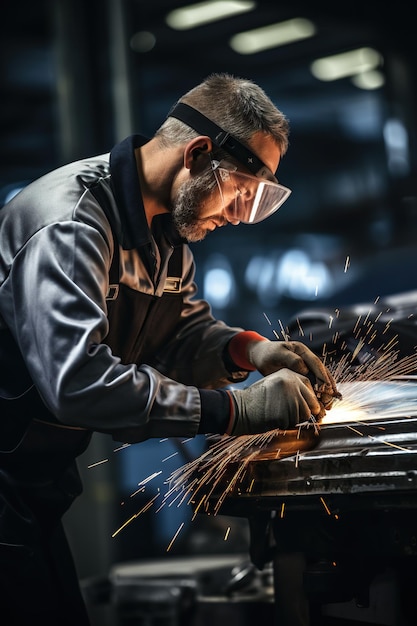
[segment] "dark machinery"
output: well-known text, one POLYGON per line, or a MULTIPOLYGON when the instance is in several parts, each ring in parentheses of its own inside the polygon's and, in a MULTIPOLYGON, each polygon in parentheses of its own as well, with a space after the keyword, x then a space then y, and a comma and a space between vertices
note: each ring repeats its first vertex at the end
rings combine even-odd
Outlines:
POLYGON ((252 530, 252 558, 261 567, 270 560, 274 560, 277 611, 276 624, 280 626, 369 623, 398 626, 414 626, 417 622, 417 364, 416 350, 417 336, 414 315, 417 294, 412 292, 369 305, 359 305, 344 311, 307 311, 296 317, 288 327, 288 338, 302 340, 324 358, 339 376, 343 372, 353 405, 359 397, 359 416, 350 411, 331 422, 338 406, 332 409, 318 431, 313 427, 278 433, 258 450, 248 446, 239 458, 232 458, 212 489, 208 489, 204 507, 206 513, 248 517, 252 530), (393 589, 387 610, 387 593, 383 589, 375 601, 375 586, 388 572, 393 589), (337 605, 345 607, 341 614, 345 621, 333 621, 325 609, 337 605), (287 585, 286 575, 291 572, 292 583, 287 585), (349 614, 354 621, 346 621, 349 614))

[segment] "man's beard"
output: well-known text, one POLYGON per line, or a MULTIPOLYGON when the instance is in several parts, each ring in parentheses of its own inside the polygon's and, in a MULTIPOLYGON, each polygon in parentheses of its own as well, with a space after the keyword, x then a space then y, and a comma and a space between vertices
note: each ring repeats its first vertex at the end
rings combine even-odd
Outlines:
POLYGON ((182 184, 173 203, 172 212, 172 220, 181 237, 188 242, 194 242, 201 241, 206 236, 207 232, 204 219, 199 218, 201 207, 207 199, 216 185, 216 181, 211 170, 187 182, 182 184))

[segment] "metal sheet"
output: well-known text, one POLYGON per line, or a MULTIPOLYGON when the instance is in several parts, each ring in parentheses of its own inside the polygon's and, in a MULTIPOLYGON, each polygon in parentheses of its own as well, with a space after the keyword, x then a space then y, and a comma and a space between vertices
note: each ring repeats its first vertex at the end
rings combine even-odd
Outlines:
MULTIPOLYGON (((322 424, 317 435, 312 428, 293 431, 279 432, 253 458, 253 449, 248 448, 245 458, 251 457, 237 482, 234 478, 244 458, 240 458, 230 462, 208 499, 208 512, 217 510, 218 502, 222 501, 220 513, 246 515, 256 508, 276 510, 282 505, 297 507, 323 507, 323 499, 331 498, 334 506, 342 504, 344 508, 417 507, 417 386, 415 381, 399 381, 392 383, 353 383, 344 387, 344 399, 335 410, 335 423, 330 423, 332 411, 328 415, 329 421, 322 424), (343 407, 354 402, 356 419, 342 421, 343 407), (395 416, 406 408, 407 416, 395 416)), ((345 419, 352 413, 346 409, 345 419)))

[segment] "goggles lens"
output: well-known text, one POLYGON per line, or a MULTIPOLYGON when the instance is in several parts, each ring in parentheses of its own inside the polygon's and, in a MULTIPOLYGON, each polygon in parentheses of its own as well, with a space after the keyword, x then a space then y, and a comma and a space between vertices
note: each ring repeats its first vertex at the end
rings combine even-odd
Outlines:
POLYGON ((230 221, 252 224, 262 221, 279 209, 291 193, 291 190, 277 182, 273 182, 269 180, 240 172, 234 165, 225 161, 219 161, 212 160, 211 164, 219 189, 226 217, 230 221))

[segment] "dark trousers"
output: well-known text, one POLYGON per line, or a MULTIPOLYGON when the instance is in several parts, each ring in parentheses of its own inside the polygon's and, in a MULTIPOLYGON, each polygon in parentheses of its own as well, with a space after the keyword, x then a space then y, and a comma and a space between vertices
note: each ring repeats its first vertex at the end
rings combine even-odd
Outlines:
POLYGON ((32 623, 41 624, 45 626, 86 626, 90 623, 78 583, 78 579, 68 544, 61 523, 47 533, 32 534, 32 539, 25 544, 0 543, 0 593, 1 621, 4 626, 25 626, 32 623))
POLYGON ((89 620, 80 589, 74 563, 61 521, 63 515, 82 490, 82 486, 74 459, 78 452, 84 450, 89 440, 89 434, 68 431, 33 421, 20 445, 13 451, 0 453, 0 621, 3 626, 24 626, 34 623, 44 626, 89 626, 89 620))

